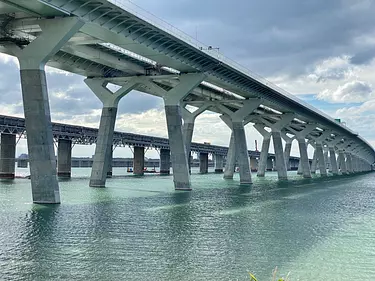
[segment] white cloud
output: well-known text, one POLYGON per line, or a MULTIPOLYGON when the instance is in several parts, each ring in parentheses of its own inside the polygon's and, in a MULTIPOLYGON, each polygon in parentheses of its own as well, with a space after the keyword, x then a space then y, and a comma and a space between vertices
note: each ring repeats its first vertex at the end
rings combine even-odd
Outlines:
POLYGON ((350 56, 342 56, 340 57, 333 57, 323 60, 316 64, 313 72, 308 77, 319 82, 325 82, 328 80, 339 80, 346 79, 354 75, 354 67, 350 65, 350 56))
POLYGON ((334 103, 359 103, 367 101, 375 96, 371 85, 365 82, 356 80, 354 81, 348 82, 334 90, 325 89, 317 95, 317 98, 323 100, 334 103))

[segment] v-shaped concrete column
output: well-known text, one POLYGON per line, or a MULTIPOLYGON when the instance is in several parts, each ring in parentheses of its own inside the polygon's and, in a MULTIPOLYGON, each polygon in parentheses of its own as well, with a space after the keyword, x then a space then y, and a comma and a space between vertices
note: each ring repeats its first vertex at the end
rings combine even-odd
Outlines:
POLYGON ((346 164, 344 151, 342 149, 340 150, 339 151, 339 161, 340 169, 342 174, 347 174, 347 169, 346 164))
POLYGON ((145 85, 163 97, 165 108, 166 117, 169 140, 169 144, 171 153, 171 160, 172 164, 174 185, 176 190, 191 190, 190 177, 188 165, 187 155, 184 136, 182 128, 182 124, 181 103, 185 97, 203 81, 206 76, 202 72, 197 74, 184 74, 178 76, 179 82, 176 86, 169 91, 166 91, 151 81, 145 81, 145 85))
MULTIPOLYGON (((219 109, 225 114, 220 117, 232 130, 233 135, 236 147, 235 155, 237 158, 240 176, 240 184, 250 184, 252 183, 248 151, 246 137, 244 128, 245 122, 245 118, 249 116, 261 103, 261 99, 248 99, 241 102, 243 103, 241 108, 234 112, 231 111, 226 107, 222 105, 217 105, 218 109, 219 109)), ((232 142, 232 136, 231 139, 232 142)))
POLYGON ((191 168, 190 157, 191 150, 190 150, 194 129, 195 119, 206 110, 209 108, 209 104, 203 104, 203 105, 193 112, 188 111, 185 107, 181 107, 181 111, 183 120, 184 121, 183 128, 184 141, 186 149, 187 159, 189 166, 189 172, 191 172, 191 168))
POLYGON ((295 137, 288 137, 283 131, 281 135, 285 142, 284 155, 287 170, 290 170, 290 156, 292 144, 295 137))
MULTIPOLYGON (((281 130, 291 122, 294 118, 294 114, 287 113, 280 116, 280 120, 273 124, 272 124, 264 118, 263 121, 267 126, 271 128, 271 134, 272 136, 275 155, 276 167, 278 175, 279 180, 287 180, 287 169, 282 143, 281 136, 282 138, 281 130)), ((262 135, 266 135, 265 131, 261 132, 259 126, 255 127, 262 135)))
POLYGON ((327 176, 327 169, 324 155, 323 150, 323 145, 321 142, 317 142, 315 143, 316 149, 317 160, 319 164, 319 169, 321 177, 322 176, 327 176))
POLYGON ((115 92, 112 92, 106 88, 107 84, 106 79, 85 79, 85 82, 103 104, 102 112, 96 144, 96 147, 89 185, 92 187, 105 187, 108 169, 112 158, 112 151, 113 137, 118 105, 120 99, 128 93, 141 82, 136 76, 128 80, 120 89, 115 92))
POLYGON ((44 21, 40 21, 40 26, 43 32, 28 45, 22 49, 15 46, 10 46, 14 54, 18 58, 20 65, 21 83, 25 117, 25 125, 27 133, 27 139, 31 178, 32 194, 34 203, 60 203, 60 199, 59 188, 56 175, 56 162, 53 143, 52 129, 47 86, 45 74, 45 65, 50 58, 61 49, 61 48, 84 24, 80 19, 72 17, 62 18, 44 21))
POLYGON ((329 147, 329 152, 331 165, 332 169, 332 173, 333 175, 337 175, 339 174, 338 169, 336 155, 334 147, 330 146, 329 147))
POLYGON ((236 160, 236 148, 234 135, 233 130, 231 133, 229 147, 228 146, 228 151, 226 159, 226 163, 224 173, 224 179, 233 179, 234 172, 235 168, 236 160))

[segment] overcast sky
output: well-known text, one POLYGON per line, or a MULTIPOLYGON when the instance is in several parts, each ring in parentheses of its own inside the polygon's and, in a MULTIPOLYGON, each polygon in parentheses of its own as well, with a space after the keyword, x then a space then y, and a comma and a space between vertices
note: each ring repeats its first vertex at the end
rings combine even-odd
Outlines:
MULTIPOLYGON (((285 89, 335 118, 341 118, 352 129, 358 132, 374 145, 375 141, 375 90, 375 2, 371 0, 266 0, 206 1, 186 0, 133 0, 136 4, 175 26, 206 44, 219 48, 222 53, 285 89)), ((83 82, 84 77, 65 73, 51 68, 47 68, 47 80, 53 121, 98 127, 101 109, 101 104, 83 82)), ((166 137, 167 133, 162 101, 158 98, 131 91, 120 103, 116 128, 121 131, 166 137)), ((17 61, 8 56, 0 54, 0 114, 23 116, 23 110, 17 61)), ((206 141, 220 145, 227 145, 229 141, 229 131, 216 114, 205 113, 197 118, 193 141, 201 142, 206 141)), ((249 149, 254 149, 254 139, 261 143, 261 138, 249 124, 246 128, 249 149)), ((95 146, 76 146, 73 151, 73 156, 84 156, 93 154, 95 146)), ((130 156, 130 149, 116 148, 114 156, 130 156)), ((17 154, 27 152, 25 142, 21 141, 17 149, 17 154)), ((145 157, 157 157, 156 152, 148 151, 145 157)), ((297 155, 297 145, 294 144, 292 154, 297 155)))

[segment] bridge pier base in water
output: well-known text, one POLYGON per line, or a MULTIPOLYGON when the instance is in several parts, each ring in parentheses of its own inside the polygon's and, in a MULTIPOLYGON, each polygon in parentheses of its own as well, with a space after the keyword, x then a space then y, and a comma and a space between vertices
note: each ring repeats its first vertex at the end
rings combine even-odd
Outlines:
POLYGON ((105 187, 105 185, 111 163, 112 155, 113 136, 116 119, 118 104, 121 98, 131 91, 140 81, 135 77, 129 79, 122 87, 115 92, 110 91, 107 87, 108 82, 103 78, 98 79, 90 78, 85 79, 85 82, 92 91, 99 99, 103 104, 95 151, 89 185, 92 187, 105 187))
POLYGON ((1 133, 0 148, 0 179, 14 179, 15 177, 15 167, 16 145, 16 135, 14 134, 1 133))
POLYGON ((200 173, 203 174, 207 174, 208 172, 208 153, 200 152, 199 156, 200 164, 199 169, 200 167, 200 173))
POLYGON ((336 155, 334 148, 335 147, 329 147, 330 162, 331 164, 332 169, 332 173, 333 175, 337 175, 339 174, 338 169, 336 155))
POLYGON ((68 139, 58 139, 57 158, 57 173, 58 177, 65 178, 70 178, 71 176, 71 159, 72 141, 68 139))
POLYGON ((235 168, 236 160, 236 146, 233 132, 231 132, 230 140, 227 154, 226 159, 226 164, 225 166, 223 179, 233 179, 234 172, 235 168))
POLYGON ((144 174, 144 147, 142 147, 134 146, 134 150, 133 167, 133 174, 137 176, 143 176, 144 174))
POLYGON ((265 130, 264 127, 259 124, 255 124, 254 127, 263 137, 262 145, 261 150, 258 166, 257 176, 259 177, 263 177, 265 176, 265 172, 267 168, 268 164, 268 157, 270 142, 271 133, 265 130))
POLYGON ((291 149, 294 138, 295 140, 294 136, 293 138, 288 137, 285 133, 281 133, 281 135, 285 142, 284 155, 284 157, 286 165, 287 170, 291 170, 291 166, 290 159, 291 149))
POLYGON ((298 141, 300 155, 300 159, 303 176, 305 178, 311 178, 311 173, 308 155, 307 152, 307 144, 305 138, 299 138, 298 141))
POLYGON ((316 147, 316 151, 317 159, 319 166, 320 176, 327 176, 327 168, 326 164, 323 150, 323 146, 321 142, 316 142, 315 147, 316 147))
POLYGON ((274 147, 276 167, 278 175, 279 180, 287 180, 287 168, 284 156, 283 146, 282 145, 281 132, 277 130, 273 130, 272 132, 272 136, 274 147))
POLYGON ((223 163, 224 163, 223 159, 223 155, 216 154, 214 155, 215 169, 215 173, 222 173, 223 171, 223 163))
POLYGON ((160 175, 169 175, 170 173, 170 150, 168 149, 160 149, 160 175))

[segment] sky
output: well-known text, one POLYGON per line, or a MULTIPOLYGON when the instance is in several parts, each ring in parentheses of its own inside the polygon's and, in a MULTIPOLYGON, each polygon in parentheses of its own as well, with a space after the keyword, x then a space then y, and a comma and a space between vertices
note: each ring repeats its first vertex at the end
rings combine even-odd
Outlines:
MULTIPOLYGON (((375 146, 375 59, 375 2, 371 0, 266 0, 262 1, 252 0, 222 1, 207 0, 203 1, 189 0, 134 0, 130 5, 127 0, 122 0, 130 6, 136 5, 169 23, 207 45, 219 48, 220 52, 312 105, 334 118, 340 118, 348 127, 357 132, 375 146)), ((101 103, 83 82, 84 77, 63 72, 53 68, 46 67, 52 121, 94 127, 98 127, 101 113, 101 103)), ((168 137, 162 99, 138 92, 132 91, 120 101, 116 126, 116 130, 155 136, 168 137)), ((16 116, 23 116, 22 99, 18 63, 13 57, 0 54, 0 114, 16 116)), ((209 112, 201 114, 197 119, 193 138, 194 142, 208 142, 219 145, 228 145, 229 141, 230 131, 217 115, 209 112)), ((255 139, 260 150, 262 138, 249 123, 246 127, 248 149, 255 149, 255 139)), ((96 146, 82 146, 76 145, 73 149, 73 156, 92 156, 96 146)), ((115 148, 114 157, 132 156, 129 148, 115 148)), ((26 140, 21 140, 17 147, 17 154, 27 153, 26 140)), ((145 157, 158 157, 157 151, 148 150, 145 157)), ((292 155, 298 155, 297 143, 293 142, 292 155)), ((313 151, 309 148, 310 158, 313 151)))

